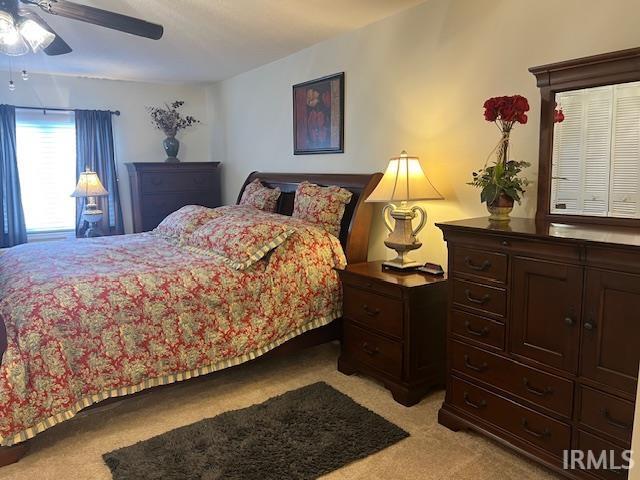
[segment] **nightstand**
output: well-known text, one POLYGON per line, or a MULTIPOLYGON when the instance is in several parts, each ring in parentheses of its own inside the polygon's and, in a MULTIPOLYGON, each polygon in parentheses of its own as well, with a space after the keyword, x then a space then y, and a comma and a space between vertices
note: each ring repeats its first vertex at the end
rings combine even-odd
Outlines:
POLYGON ((342 350, 338 362, 338 371, 348 375, 361 373, 374 378, 383 383, 391 392, 396 401, 406 406, 414 405, 433 387, 444 385, 445 359, 445 340, 447 293, 446 276, 434 276, 418 272, 401 272, 384 268, 381 261, 349 265, 339 273, 343 286, 343 333, 342 350))

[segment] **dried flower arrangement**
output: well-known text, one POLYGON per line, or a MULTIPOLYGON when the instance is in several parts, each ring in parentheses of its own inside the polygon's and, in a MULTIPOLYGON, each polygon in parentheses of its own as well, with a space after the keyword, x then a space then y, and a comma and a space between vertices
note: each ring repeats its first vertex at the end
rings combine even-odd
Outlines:
POLYGON ((184 105, 184 101, 177 100, 170 104, 165 104, 166 108, 152 107, 146 107, 151 117, 152 123, 157 129, 162 130, 167 137, 175 137, 178 131, 188 128, 201 122, 192 116, 183 116, 178 110, 184 105))

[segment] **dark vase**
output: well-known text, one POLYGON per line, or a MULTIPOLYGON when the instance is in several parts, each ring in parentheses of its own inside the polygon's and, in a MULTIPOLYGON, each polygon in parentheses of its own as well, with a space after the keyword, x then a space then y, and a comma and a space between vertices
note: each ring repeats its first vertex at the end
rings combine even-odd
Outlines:
POLYGON ((172 163, 179 162, 179 159, 177 157, 180 145, 179 141, 173 136, 169 136, 163 140, 163 146, 166 153, 167 157, 165 161, 172 163))

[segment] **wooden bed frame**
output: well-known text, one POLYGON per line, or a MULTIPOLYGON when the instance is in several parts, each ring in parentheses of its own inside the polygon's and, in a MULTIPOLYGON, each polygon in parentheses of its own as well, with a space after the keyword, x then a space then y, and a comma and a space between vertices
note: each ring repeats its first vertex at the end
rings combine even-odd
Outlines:
MULTIPOLYGON (((323 186, 336 185, 351 191, 353 196, 344 213, 339 238, 345 252, 348 263, 363 262, 367 260, 369 238, 373 210, 372 205, 363 202, 374 189, 382 177, 382 173, 366 174, 321 174, 252 172, 245 181, 238 196, 238 203, 247 185, 257 178, 265 185, 272 188, 278 187, 282 191, 275 212, 285 215, 292 215, 295 192, 300 182, 307 181, 323 186)), ((327 325, 307 332, 288 341, 259 358, 288 355, 308 347, 339 339, 341 335, 341 321, 337 320, 327 325)), ((11 447, 0 447, 0 467, 19 461, 29 451, 29 441, 25 441, 11 447)), ((7 342, 5 326, 0 321, 0 360, 7 347, 7 342)), ((120 401, 125 397, 114 397, 89 406, 84 411, 116 401, 120 401)), ((147 389, 129 396, 132 397, 145 394, 153 390, 165 387, 166 385, 147 389)))

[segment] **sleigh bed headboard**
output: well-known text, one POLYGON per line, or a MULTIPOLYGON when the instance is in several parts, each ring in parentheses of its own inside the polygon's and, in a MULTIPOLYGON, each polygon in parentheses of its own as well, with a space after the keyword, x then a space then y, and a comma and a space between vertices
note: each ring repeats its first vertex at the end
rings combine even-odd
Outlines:
POLYGON ((245 181, 238 196, 238 203, 246 186, 258 177, 265 186, 272 188, 279 187, 282 193, 277 204, 276 213, 287 215, 291 215, 293 211, 295 192, 301 182, 306 181, 323 186, 335 185, 350 191, 353 195, 350 202, 346 207, 341 226, 339 238, 349 263, 355 263, 367 261, 368 248, 373 209, 372 205, 364 202, 367 196, 371 193, 382 177, 382 173, 364 174, 324 174, 252 172, 245 181))

